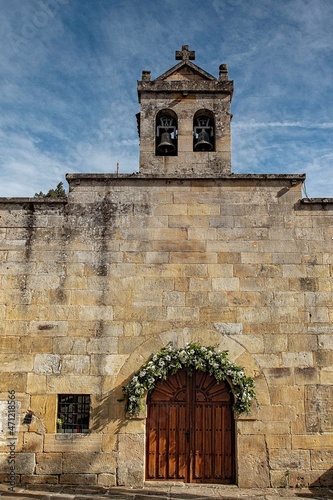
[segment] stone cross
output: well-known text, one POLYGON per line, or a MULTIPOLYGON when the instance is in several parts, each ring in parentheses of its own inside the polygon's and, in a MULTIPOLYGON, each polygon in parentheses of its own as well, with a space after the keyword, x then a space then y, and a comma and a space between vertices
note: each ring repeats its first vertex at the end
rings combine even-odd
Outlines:
POLYGON ((178 60, 188 61, 189 60, 194 60, 195 58, 195 51, 190 51, 188 45, 183 45, 181 51, 176 51, 175 54, 175 59, 178 60))

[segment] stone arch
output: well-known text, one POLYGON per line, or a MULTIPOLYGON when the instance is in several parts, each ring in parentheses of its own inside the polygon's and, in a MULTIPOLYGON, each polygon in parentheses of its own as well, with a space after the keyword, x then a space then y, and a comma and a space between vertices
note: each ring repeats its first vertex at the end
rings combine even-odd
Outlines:
MULTIPOLYGON (((244 366, 247 375, 254 377, 256 382, 260 386, 256 389, 258 404, 269 404, 270 400, 268 385, 261 368, 257 362, 249 347, 254 344, 251 340, 251 336, 240 335, 235 329, 233 333, 227 333, 231 328, 224 324, 219 324, 213 329, 199 329, 195 330, 188 328, 168 330, 146 340, 136 348, 126 360, 120 370, 116 381, 116 385, 124 385, 129 378, 155 353, 170 342, 176 347, 182 347, 191 342, 203 345, 217 345, 221 351, 228 351, 230 360, 239 365, 244 366)), ((247 418, 243 416, 237 417, 241 419, 247 418)))
POLYGON ((199 109, 195 114, 193 118, 193 150, 198 152, 203 151, 215 151, 215 116, 213 112, 207 109, 199 109), (200 144, 202 145, 200 148, 200 144))
POLYGON ((178 117, 176 113, 172 110, 168 109, 163 109, 158 112, 156 116, 155 131, 155 154, 158 156, 177 156, 178 152, 178 117), (166 145, 163 147, 162 145, 166 145))
MULTIPOLYGON (((168 330, 146 340, 132 352, 123 364, 116 379, 116 386, 123 386, 144 363, 154 354, 171 342, 177 347, 183 347, 189 343, 197 343, 203 345, 217 345, 220 350, 228 351, 230 360, 239 365, 243 366, 247 375, 255 378, 255 385, 258 405, 253 404, 250 415, 236 415, 235 421, 236 427, 235 435, 236 443, 236 485, 245 487, 250 467, 253 483, 261 487, 269 487, 269 475, 265 447, 265 438, 260 420, 260 405, 270 405, 269 389, 262 370, 255 358, 254 352, 261 347, 255 345, 255 340, 249 335, 241 335, 241 325, 215 324, 213 328, 195 330, 188 328, 168 330), (252 429, 250 435, 246 429, 249 425, 252 429), (249 447, 249 442, 255 442, 254 446, 249 447)), ((118 449, 119 453, 118 474, 125 486, 143 487, 145 475, 146 409, 136 419, 128 420, 118 436, 118 449)))

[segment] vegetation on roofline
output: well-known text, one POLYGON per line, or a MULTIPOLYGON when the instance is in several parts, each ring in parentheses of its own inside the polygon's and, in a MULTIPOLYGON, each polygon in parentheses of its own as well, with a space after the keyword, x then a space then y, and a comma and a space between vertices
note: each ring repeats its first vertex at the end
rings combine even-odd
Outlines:
POLYGON ((35 193, 34 198, 63 198, 67 196, 65 190, 63 186, 63 182, 59 182, 55 189, 50 189, 46 194, 41 191, 39 193, 35 193))

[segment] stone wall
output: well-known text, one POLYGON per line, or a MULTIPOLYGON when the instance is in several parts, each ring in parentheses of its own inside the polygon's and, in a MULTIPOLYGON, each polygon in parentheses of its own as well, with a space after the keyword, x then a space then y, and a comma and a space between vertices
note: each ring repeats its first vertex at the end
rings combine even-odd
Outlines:
POLYGON ((5 421, 8 391, 15 391, 18 436, 15 442, 17 481, 58 483, 141 486, 144 478, 145 415, 131 421, 126 418, 121 388, 150 356, 171 340, 177 347, 194 340, 206 345, 216 344, 255 378, 258 401, 249 416, 236 418, 237 482, 242 487, 316 485, 332 484, 333 441, 332 402, 333 392, 332 277, 333 200, 301 200, 301 176, 231 175, 216 179, 146 178, 139 176, 86 175, 69 175, 70 192, 68 200, 0 199, 0 296, 1 365, 0 391, 2 427, 0 431, 0 480, 8 480, 10 469, 5 421), (92 408, 90 433, 69 435, 56 433, 57 393, 91 394, 92 408), (30 424, 22 423, 29 410, 33 416, 30 424))

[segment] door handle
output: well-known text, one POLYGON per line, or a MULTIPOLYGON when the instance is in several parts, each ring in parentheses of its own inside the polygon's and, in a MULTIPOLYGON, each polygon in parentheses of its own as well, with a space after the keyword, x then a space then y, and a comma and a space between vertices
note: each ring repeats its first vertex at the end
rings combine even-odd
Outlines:
POLYGON ((190 439, 190 430, 186 430, 188 431, 185 431, 185 434, 187 443, 189 443, 190 439))

